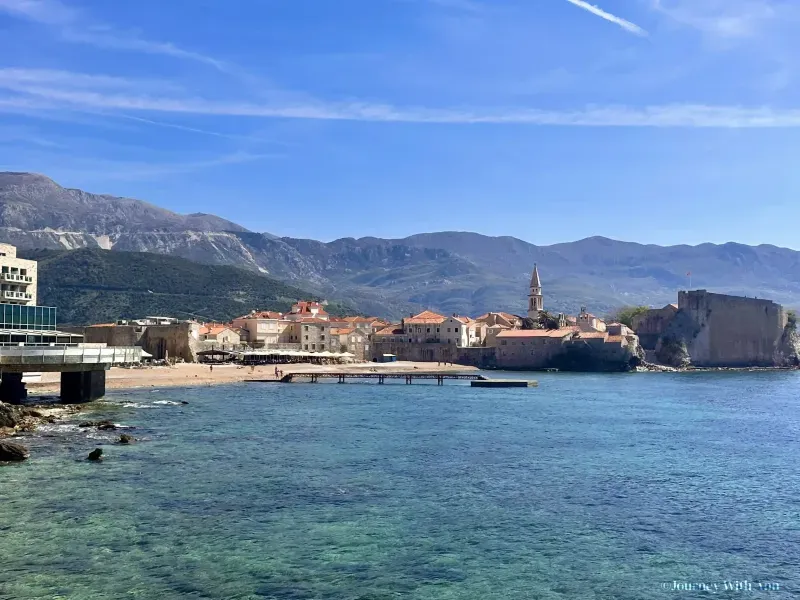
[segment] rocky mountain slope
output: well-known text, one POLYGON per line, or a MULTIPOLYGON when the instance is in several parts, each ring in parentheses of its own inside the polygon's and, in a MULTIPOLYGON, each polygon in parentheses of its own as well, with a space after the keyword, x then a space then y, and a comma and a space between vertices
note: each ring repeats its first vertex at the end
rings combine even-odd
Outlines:
POLYGON ((583 305, 600 314, 620 304, 662 304, 675 300, 677 289, 688 287, 687 272, 692 271, 692 285, 723 293, 767 297, 792 306, 800 305, 800 252, 766 245, 754 247, 737 244, 662 247, 597 238, 541 247, 512 237, 488 237, 473 233, 445 232, 415 235, 404 239, 348 238, 326 243, 250 232, 238 225, 209 215, 182 216, 139 201, 67 190, 39 175, 0 173, 0 239, 24 248, 106 248, 115 251, 157 253, 209 264, 238 266, 270 276, 331 299, 340 299, 366 313, 397 317, 422 307, 475 315, 489 310, 524 311, 530 270, 535 261, 540 265, 547 309, 575 312, 583 305))
POLYGON ((79 190, 64 188, 43 175, 26 173, 0 172, 0 227, 31 231, 51 229, 62 231, 87 233, 101 237, 128 232, 157 231, 246 231, 243 227, 215 216, 204 214, 180 215, 139 200, 92 194, 79 190))

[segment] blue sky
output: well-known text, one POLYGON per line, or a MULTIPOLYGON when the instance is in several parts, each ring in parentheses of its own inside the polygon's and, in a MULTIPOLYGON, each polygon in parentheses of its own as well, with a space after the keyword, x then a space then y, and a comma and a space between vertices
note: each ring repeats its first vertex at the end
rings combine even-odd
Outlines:
POLYGON ((738 241, 800 248, 795 236, 800 172, 795 166, 800 141, 799 2, 780 0, 598 0, 599 7, 581 0, 303 0, 0 0, 0 170, 39 171, 70 187, 144 199, 179 212, 214 212, 256 231, 326 240, 349 236, 399 237, 424 231, 467 230, 493 235, 512 235, 541 245, 595 235, 658 244, 738 241))

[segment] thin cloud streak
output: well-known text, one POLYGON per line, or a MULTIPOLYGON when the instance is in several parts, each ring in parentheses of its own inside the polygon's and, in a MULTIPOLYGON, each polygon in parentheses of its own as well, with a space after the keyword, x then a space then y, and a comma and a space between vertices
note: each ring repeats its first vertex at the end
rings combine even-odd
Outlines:
MULTIPOLYGON (((586 127, 735 128, 779 128, 800 127, 800 109, 776 109, 769 107, 720 106, 693 104, 678 104, 637 107, 623 105, 591 106, 574 110, 552 110, 532 108, 515 108, 488 110, 441 109, 358 103, 328 104, 322 102, 303 105, 267 105, 233 102, 219 102, 196 98, 172 98, 134 97, 127 95, 109 95, 96 92, 51 89, 43 87, 30 87, 25 91, 36 99, 48 101, 39 109, 62 110, 115 111, 184 114, 211 116, 282 119, 345 121, 386 123, 520 125, 586 127)), ((14 96, 0 99, 0 109, 28 106, 28 97, 14 96)))
POLYGON ((601 18, 617 25, 629 32, 639 36, 645 37, 649 34, 643 28, 631 22, 607 12, 596 6, 582 0, 565 0, 568 2, 601 18))
POLYGON ((85 44, 104 49, 120 50, 167 56, 203 63, 225 73, 234 74, 236 70, 233 66, 209 56, 199 53, 183 49, 171 43, 148 40, 103 24, 89 23, 80 13, 57 0, 0 0, 0 12, 5 12, 13 16, 55 28, 63 41, 85 44))

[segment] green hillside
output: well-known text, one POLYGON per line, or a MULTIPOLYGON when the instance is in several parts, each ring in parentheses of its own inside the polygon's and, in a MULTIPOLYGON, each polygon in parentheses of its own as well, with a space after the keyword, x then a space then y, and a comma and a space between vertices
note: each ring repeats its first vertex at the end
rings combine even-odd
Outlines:
MULTIPOLYGON (((109 322, 122 318, 133 318, 156 315, 226 321, 255 309, 286 311, 298 299, 315 299, 314 295, 254 272, 233 267, 198 264, 184 259, 149 253, 115 252, 93 249, 76 250, 20 250, 20 257, 39 261, 39 305, 58 307, 58 323, 76 325, 109 322)), ((348 308, 333 302, 327 309, 334 314, 343 314, 348 308)))

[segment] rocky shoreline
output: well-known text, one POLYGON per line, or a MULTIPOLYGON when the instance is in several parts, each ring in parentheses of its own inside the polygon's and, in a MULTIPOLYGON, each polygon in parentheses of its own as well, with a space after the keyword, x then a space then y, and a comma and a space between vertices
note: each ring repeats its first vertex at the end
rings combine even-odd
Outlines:
MULTIPOLYGON (((44 404, 11 405, 0 402, 0 465, 23 461, 31 457, 31 453, 26 446, 21 443, 32 433, 36 432, 40 425, 57 423, 79 413, 91 404, 69 405, 48 403, 44 404)), ((104 432, 135 429, 134 427, 119 425, 110 420, 88 421, 77 423, 79 429, 91 429, 104 432)), ((126 445, 133 444, 137 440, 128 433, 121 433, 114 443, 126 445)), ((88 455, 88 460, 102 460, 102 449, 95 449, 88 455)))
POLYGON ((658 364, 645 362, 635 368, 633 372, 641 373, 648 372, 690 373, 693 372, 763 372, 786 371, 799 371, 800 367, 790 366, 756 367, 696 367, 692 366, 682 367, 674 367, 658 364))
POLYGON ((83 405, 42 404, 20 405, 11 405, 0 402, 0 462, 13 462, 28 459, 29 453, 26 447, 15 442, 21 435, 33 432, 41 425, 55 423, 82 410, 83 405))

